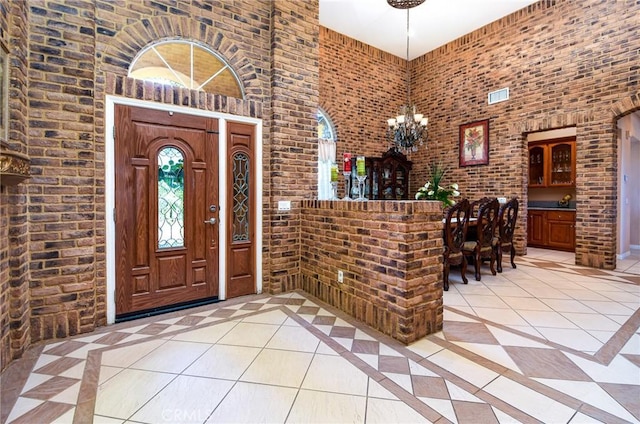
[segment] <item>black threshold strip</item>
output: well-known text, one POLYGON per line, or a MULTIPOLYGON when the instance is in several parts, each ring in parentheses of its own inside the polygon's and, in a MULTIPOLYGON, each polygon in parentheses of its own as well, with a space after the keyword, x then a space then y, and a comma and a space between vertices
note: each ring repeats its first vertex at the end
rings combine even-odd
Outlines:
POLYGON ((217 296, 213 297, 194 301, 190 301, 166 306, 128 313, 123 314, 116 316, 115 323, 119 323, 158 315, 182 310, 195 307, 216 303, 220 301, 217 296))

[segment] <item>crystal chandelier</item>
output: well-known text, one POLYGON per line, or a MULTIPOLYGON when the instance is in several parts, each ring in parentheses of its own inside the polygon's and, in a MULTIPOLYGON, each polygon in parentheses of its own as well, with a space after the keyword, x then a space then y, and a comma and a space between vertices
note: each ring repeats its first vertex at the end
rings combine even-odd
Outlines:
POLYGON ((409 9, 415 6, 422 4, 425 0, 387 0, 389 4, 393 7, 401 9, 407 9, 407 90, 407 103, 400 108, 400 114, 394 118, 387 119, 388 126, 387 135, 390 142, 394 144, 395 149, 405 153, 417 151, 419 145, 423 145, 423 141, 427 136, 427 131, 428 119, 421 114, 416 113, 416 107, 411 102, 409 58, 409 9))

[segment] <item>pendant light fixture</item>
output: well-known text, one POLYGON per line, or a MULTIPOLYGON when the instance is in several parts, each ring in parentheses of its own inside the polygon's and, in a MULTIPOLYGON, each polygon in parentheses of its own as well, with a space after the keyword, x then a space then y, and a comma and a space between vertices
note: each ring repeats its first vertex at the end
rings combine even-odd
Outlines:
POLYGON ((421 4, 426 0, 387 0, 388 4, 395 8, 402 9, 407 9, 407 36, 406 61, 407 97, 407 103, 400 108, 400 114, 394 118, 387 119, 388 128, 387 133, 388 140, 393 143, 393 147, 397 150, 406 153, 417 151, 419 145, 422 145, 427 136, 427 131, 428 119, 421 114, 416 113, 416 108, 411 101, 411 87, 409 63, 409 9, 421 4))

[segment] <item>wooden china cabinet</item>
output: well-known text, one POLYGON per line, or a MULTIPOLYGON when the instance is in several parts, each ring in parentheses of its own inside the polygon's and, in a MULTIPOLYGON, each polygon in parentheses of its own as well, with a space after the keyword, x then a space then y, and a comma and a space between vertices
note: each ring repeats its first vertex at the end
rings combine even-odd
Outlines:
POLYGON ((409 198, 409 174, 412 167, 412 162, 407 160, 406 156, 392 147, 379 158, 367 158, 367 188, 368 198, 374 200, 405 200, 409 198))
MULTIPOLYGON (((364 196, 370 200, 405 200, 409 199, 409 174, 412 167, 412 162, 408 160, 405 155, 392 148, 379 157, 366 157, 365 162, 367 177, 364 183, 364 196)), ((350 197, 354 199, 358 198, 358 185, 356 169, 356 157, 352 157, 351 186, 350 197)))

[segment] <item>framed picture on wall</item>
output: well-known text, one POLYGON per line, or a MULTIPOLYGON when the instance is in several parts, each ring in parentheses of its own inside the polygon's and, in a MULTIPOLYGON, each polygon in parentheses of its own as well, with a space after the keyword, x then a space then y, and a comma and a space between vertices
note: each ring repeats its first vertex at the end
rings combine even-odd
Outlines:
POLYGON ((476 165, 485 165, 489 163, 489 120, 483 120, 460 125, 459 129, 459 166, 462 167, 476 165))

